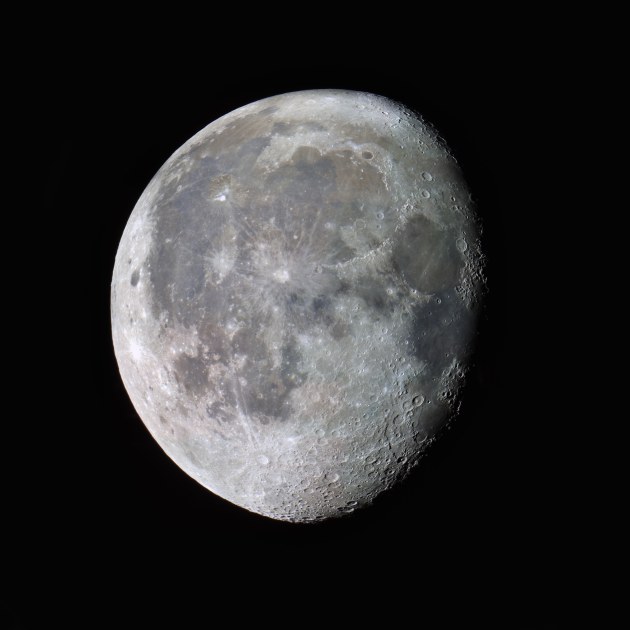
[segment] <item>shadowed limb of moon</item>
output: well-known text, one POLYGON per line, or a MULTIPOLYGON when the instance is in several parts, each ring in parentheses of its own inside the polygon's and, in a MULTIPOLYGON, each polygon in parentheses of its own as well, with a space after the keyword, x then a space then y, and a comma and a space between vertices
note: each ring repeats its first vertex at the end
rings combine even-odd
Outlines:
POLYGON ((333 90, 316 90, 279 95, 237 109, 204 128, 173 154, 148 185, 130 216, 117 252, 112 285, 112 333, 121 376, 135 408, 157 442, 183 470, 213 492, 246 509, 274 518, 296 522, 316 521, 346 514, 367 504, 410 472, 441 428, 458 411, 458 394, 470 357, 483 278, 476 217, 460 169, 433 128, 403 106, 373 94, 333 90))

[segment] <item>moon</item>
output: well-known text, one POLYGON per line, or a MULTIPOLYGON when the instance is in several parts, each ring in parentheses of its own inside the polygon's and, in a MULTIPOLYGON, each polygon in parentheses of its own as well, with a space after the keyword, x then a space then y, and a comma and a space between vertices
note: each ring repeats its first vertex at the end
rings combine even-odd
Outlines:
POLYGON ((272 518, 293 522, 312 522, 343 516, 365 506, 406 476, 459 409, 461 386, 469 369, 484 282, 479 223, 463 174, 443 140, 429 124, 405 106, 374 94, 337 90, 312 90, 279 95, 246 105, 207 125, 172 155, 147 186, 129 218, 116 254, 111 293, 112 336, 121 377, 135 409, 158 444, 179 467, 209 490, 244 509, 272 518))

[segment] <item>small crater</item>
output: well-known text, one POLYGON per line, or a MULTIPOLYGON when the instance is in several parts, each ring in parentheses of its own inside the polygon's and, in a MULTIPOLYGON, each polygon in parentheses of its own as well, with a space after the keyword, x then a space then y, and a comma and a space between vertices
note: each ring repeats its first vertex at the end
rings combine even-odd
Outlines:
POLYGON ((426 181, 431 181, 433 180, 433 176, 428 172, 423 172, 422 174, 422 178, 426 181))
POLYGON ((354 511, 352 508, 344 507, 339 507, 338 506, 337 511, 344 513, 350 513, 354 511))
POLYGON ((135 287, 138 283, 139 279, 139 272, 140 271, 136 270, 132 273, 130 280, 131 285, 135 287))
POLYGON ((231 185, 232 179, 230 175, 224 173, 214 177, 208 182, 207 195, 212 199, 220 201, 225 201, 231 185))
POLYGON ((361 156, 365 159, 369 160, 373 158, 373 154, 372 153, 368 151, 364 151, 361 156))

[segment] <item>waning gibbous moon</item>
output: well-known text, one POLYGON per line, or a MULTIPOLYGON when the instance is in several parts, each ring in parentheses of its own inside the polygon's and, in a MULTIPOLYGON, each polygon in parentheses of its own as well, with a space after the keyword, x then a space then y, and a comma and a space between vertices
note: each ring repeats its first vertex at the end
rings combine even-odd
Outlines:
POLYGON ((367 504, 407 475, 458 408, 458 394, 469 365, 483 283, 483 259, 476 216, 462 172, 440 137, 422 118, 396 102, 373 94, 336 90, 314 90, 279 95, 244 106, 211 123, 177 150, 149 183, 130 216, 119 245, 113 275, 111 302, 113 341, 122 380, 138 414, 162 449, 188 474, 212 492, 248 510, 276 519, 297 522, 317 521, 344 515, 367 504))

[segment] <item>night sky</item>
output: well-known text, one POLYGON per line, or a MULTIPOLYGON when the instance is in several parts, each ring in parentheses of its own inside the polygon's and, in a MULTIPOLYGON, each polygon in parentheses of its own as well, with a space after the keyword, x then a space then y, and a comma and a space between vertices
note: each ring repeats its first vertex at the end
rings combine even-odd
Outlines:
MULTIPOLYGON (((282 603, 288 599, 308 618, 342 602, 348 625, 373 610, 392 609, 397 624, 422 622, 422 608, 437 607, 439 619, 485 620, 487 627, 546 629, 563 617, 558 608, 558 584, 563 581, 565 524, 556 405, 551 402, 560 350, 554 345, 555 318, 551 309, 560 277, 553 245, 553 216, 541 230, 542 199, 550 188, 532 147, 546 106, 540 76, 525 55, 508 60, 497 54, 436 55, 392 63, 392 55, 340 54, 326 57, 252 53, 247 64, 208 54, 207 68, 198 60, 194 68, 156 51, 137 51, 131 61, 101 55, 83 71, 71 64, 78 50, 43 71, 49 82, 36 86, 37 102, 46 102, 46 146, 55 148, 44 165, 46 212, 58 218, 42 222, 39 238, 55 242, 46 301, 64 312, 44 321, 65 324, 52 332, 55 360, 47 366, 57 381, 48 419, 62 417, 70 428, 53 466, 66 472, 59 495, 44 512, 37 499, 46 471, 16 484, 15 558, 11 557, 14 583, 6 609, 12 628, 36 628, 30 612, 33 574, 60 590, 55 602, 62 620, 102 615, 116 627, 151 627, 146 619, 173 620, 164 627, 211 627, 214 613, 224 610, 226 594, 240 593, 239 603, 228 611, 235 620, 257 601, 265 623, 276 617, 299 626, 282 603), (249 513, 206 491, 177 467, 153 441, 131 405, 117 371, 110 334, 109 291, 116 247, 133 206, 155 172, 182 143, 211 121, 244 104, 279 93, 312 88, 346 88, 383 94, 416 110, 441 132, 461 165, 477 203, 483 225, 489 290, 481 324, 479 348, 464 396, 461 416, 429 453, 406 483, 381 497, 375 505, 348 518, 317 525, 289 525, 249 513), (190 597, 190 625, 180 622, 176 596, 190 597), (73 577, 62 587, 64 570, 73 577)), ((186 56, 185 48, 170 53, 186 56)))

